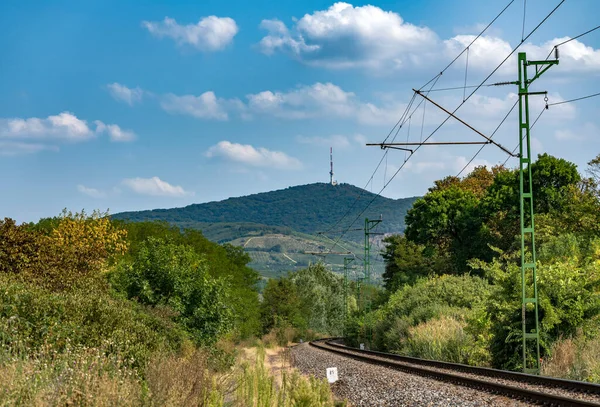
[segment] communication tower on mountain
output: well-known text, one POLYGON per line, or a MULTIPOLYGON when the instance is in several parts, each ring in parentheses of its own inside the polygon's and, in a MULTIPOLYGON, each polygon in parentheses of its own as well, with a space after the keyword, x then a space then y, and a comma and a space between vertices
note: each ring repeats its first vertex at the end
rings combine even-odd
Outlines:
POLYGON ((332 147, 330 147, 330 173, 329 171, 330 177, 330 182, 333 186, 337 185, 337 181, 336 181, 332 178, 334 177, 333 164, 333 158, 332 147))

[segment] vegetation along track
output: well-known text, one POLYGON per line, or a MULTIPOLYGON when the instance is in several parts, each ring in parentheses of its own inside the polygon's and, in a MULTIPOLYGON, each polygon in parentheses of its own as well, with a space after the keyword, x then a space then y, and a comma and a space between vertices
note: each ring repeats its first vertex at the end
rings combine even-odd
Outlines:
POLYGON ((431 360, 421 359, 374 351, 364 350, 348 347, 330 339, 310 342, 314 347, 358 360, 374 364, 455 384, 506 396, 512 398, 538 404, 556 406, 593 406, 600 407, 600 385, 595 384, 506 371, 431 360))

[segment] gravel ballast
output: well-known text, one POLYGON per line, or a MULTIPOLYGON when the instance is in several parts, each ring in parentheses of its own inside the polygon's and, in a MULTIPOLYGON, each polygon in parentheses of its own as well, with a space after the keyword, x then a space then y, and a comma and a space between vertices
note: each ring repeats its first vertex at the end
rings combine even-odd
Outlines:
POLYGON ((442 382, 351 359, 312 347, 305 343, 291 349, 294 366, 302 372, 320 378, 326 378, 326 367, 337 367, 339 380, 330 386, 337 398, 348 400, 352 406, 470 406, 525 406, 530 404, 524 403, 504 397, 442 382))
MULTIPOLYGON (((412 366, 429 369, 437 371, 450 373, 455 375, 473 378, 497 383, 509 386, 517 387, 543 393, 556 395, 568 398, 579 400, 588 401, 593 403, 600 404, 600 394, 589 394, 560 388, 520 382, 494 377, 482 376, 474 374, 436 367, 424 366, 402 361, 401 363, 408 366, 412 366)), ((358 355, 362 355, 360 352, 352 351, 352 348, 343 348, 344 351, 358 355)), ((373 359, 384 360, 390 360, 383 357, 379 357, 375 355, 367 355, 373 359)))

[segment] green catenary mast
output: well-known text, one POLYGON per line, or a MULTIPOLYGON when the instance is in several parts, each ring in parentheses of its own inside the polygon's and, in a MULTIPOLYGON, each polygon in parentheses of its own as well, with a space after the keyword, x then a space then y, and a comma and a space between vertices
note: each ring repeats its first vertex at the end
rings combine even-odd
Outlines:
POLYGON ((529 95, 547 95, 547 92, 529 92, 529 86, 553 65, 558 64, 558 53, 555 48, 556 60, 544 61, 528 61, 525 53, 518 53, 518 70, 519 78, 516 83, 519 87, 519 167, 521 250, 522 315, 523 372, 540 374, 540 357, 539 334, 537 277, 536 272, 535 233, 532 175, 531 137, 529 115, 529 95), (529 80, 527 69, 530 65, 535 67, 535 75, 529 80))

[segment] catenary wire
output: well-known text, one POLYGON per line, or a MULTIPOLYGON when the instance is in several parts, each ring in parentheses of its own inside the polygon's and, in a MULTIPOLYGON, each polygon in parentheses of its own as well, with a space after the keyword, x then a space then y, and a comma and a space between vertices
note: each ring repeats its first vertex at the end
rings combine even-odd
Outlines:
MULTIPOLYGON (((481 88, 490 77, 509 59, 520 46, 525 41, 538 30, 540 26, 544 24, 566 0, 561 0, 558 5, 547 14, 542 21, 535 26, 531 32, 524 38, 522 42, 515 47, 506 57, 476 88, 452 113, 453 115, 462 106, 464 105, 469 98, 481 88)), ((384 185, 380 191, 370 200, 366 206, 351 223, 348 227, 349 230, 374 201, 393 180, 396 176, 404 167, 408 161, 423 144, 419 144, 408 158, 400 166, 388 181, 384 185)), ((431 137, 448 121, 451 116, 448 116, 422 143, 427 141, 431 137)), ((345 234, 345 231, 336 240, 337 243, 345 234)), ((433 79, 428 82, 429 84, 433 79)))

